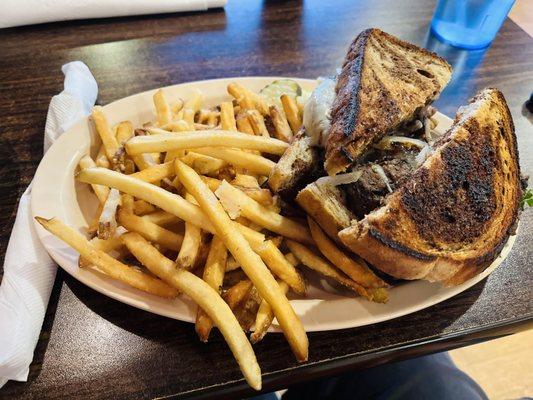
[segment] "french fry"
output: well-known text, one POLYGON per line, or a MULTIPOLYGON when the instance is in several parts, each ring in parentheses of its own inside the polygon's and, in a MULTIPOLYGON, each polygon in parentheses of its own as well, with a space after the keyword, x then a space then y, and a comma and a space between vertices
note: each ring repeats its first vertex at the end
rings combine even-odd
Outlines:
POLYGON ((216 128, 216 125, 211 125, 196 123, 194 123, 194 126, 195 130, 199 131, 212 130, 216 128))
MULTIPOLYGON (((216 233, 214 227, 199 207, 189 202, 182 197, 156 186, 117 172, 101 168, 92 168, 80 172, 77 176, 77 180, 86 183, 102 184, 106 186, 113 187, 123 193, 129 194, 135 197, 146 201, 176 216, 180 219, 194 224, 211 233, 216 233)), ((235 223, 234 226, 246 239, 253 246, 259 246, 264 240, 264 235, 251 229, 235 223)))
POLYGON ((207 119, 207 125, 213 127, 217 126, 218 121, 219 117, 219 113, 215 111, 211 111, 207 119))
POLYGON ((129 121, 122 121, 117 125, 116 130, 116 138, 119 146, 121 146, 132 137, 134 136, 134 131, 132 123, 129 121))
POLYGON ((305 293, 306 289, 303 278, 293 265, 288 262, 281 251, 278 248, 271 240, 267 240, 260 246, 256 250, 257 254, 261 257, 271 271, 278 277, 289 285, 296 293, 301 295, 305 293))
POLYGON ((163 91, 164 90, 160 89, 155 92, 153 99, 156 111, 157 119, 157 124, 160 126, 166 125, 172 121, 172 113, 171 108, 166 99, 163 91))
POLYGON ((286 117, 291 128, 293 133, 296 134, 299 130, 301 126, 302 122, 300 119, 297 105, 293 97, 284 93, 280 98, 286 117))
POLYGON ((143 220, 144 219, 151 222, 161 226, 180 221, 180 219, 174 215, 162 210, 161 211, 157 211, 144 215, 143 216, 143 220))
POLYGON ((191 222, 207 231, 214 232, 214 229, 210 222, 202 212, 199 207, 192 204, 180 196, 169 192, 161 188, 143 181, 113 171, 100 168, 94 168, 82 171, 77 176, 78 180, 86 183, 97 182, 101 183, 106 182, 108 187, 113 187, 124 193, 130 194, 136 198, 144 200, 172 214, 185 221, 191 222))
POLYGON ((100 214, 98 224, 98 239, 108 239, 113 236, 116 230, 117 226, 116 217, 116 213, 117 209, 120 204, 121 195, 119 191, 115 189, 111 189, 103 206, 102 212, 100 214))
POLYGON ((276 163, 266 158, 259 155, 247 152, 243 150, 220 147, 218 148, 205 147, 203 148, 195 148, 193 152, 218 158, 225 161, 233 166, 242 168, 250 172, 268 176, 276 163))
POLYGON ((227 258, 226 269, 225 269, 227 272, 236 270, 241 268, 240 264, 232 257, 234 256, 230 256, 227 258))
POLYGON ((215 174, 221 169, 227 166, 227 162, 218 158, 212 157, 207 155, 190 151, 183 157, 181 157, 181 161, 185 163, 194 169, 200 174, 205 175, 215 174))
MULTIPOLYGON (((220 294, 225 273, 227 258, 227 249, 221 240, 216 236, 214 236, 211 242, 209 251, 203 273, 203 280, 207 283, 220 294)), ((201 341, 207 342, 213 323, 211 319, 201 308, 198 308, 195 326, 196 331, 201 341)))
MULTIPOLYGON (((199 227, 189 222, 185 222, 185 232, 182 244, 176 260, 178 267, 191 270, 195 264, 202 241, 202 233, 199 227)), ((190 201, 188 192, 185 196, 186 201, 190 201)))
POLYGON ((291 128, 286 118, 284 113, 279 110, 277 106, 273 105, 269 107, 269 113, 273 124, 275 128, 275 138, 279 139, 289 143, 292 139, 293 135, 291 128))
POLYGON ((149 203, 143 200, 138 200, 134 201, 134 214, 140 216, 151 213, 155 211, 156 211, 155 207, 149 203))
POLYGON ((249 91, 247 91, 240 85, 236 83, 230 83, 227 88, 229 94, 234 97, 237 102, 241 108, 241 109, 245 110, 249 110, 254 108, 254 104, 251 99, 249 95, 249 91))
POLYGON ((301 244, 291 240, 287 240, 286 243, 290 250, 304 265, 326 277, 330 278, 334 280, 349 289, 371 301, 380 302, 387 302, 387 294, 385 289, 367 289, 350 279, 340 273, 324 259, 306 247, 301 244))
POLYGON ((192 95, 184 104, 183 109, 189 109, 193 110, 194 114, 200 110, 203 99, 203 95, 201 91, 199 90, 195 90, 192 95))
MULTIPOLYGON (((189 99, 186 100, 181 110, 177 113, 176 118, 179 119, 185 119, 185 114, 193 112, 192 113, 194 123, 194 115, 201 109, 201 105, 203 100, 203 96, 201 90, 195 90, 189 99)), ((188 119, 191 117, 187 117, 188 119)))
POLYGON ((256 110, 248 110, 247 115, 255 135, 267 137, 270 137, 270 135, 265 124, 263 116, 256 110))
MULTIPOLYGON (((113 257, 116 259, 120 259, 120 257, 124 256, 127 251, 124 246, 120 238, 120 234, 125 232, 120 232, 121 233, 106 240, 100 239, 97 237, 92 238, 89 242, 96 250, 100 250, 106 253, 114 252, 113 257)), ((81 268, 91 267, 92 265, 89 261, 85 260, 80 254, 78 261, 78 266, 81 268)), ((121 228, 120 227, 117 231, 118 233, 121 228)))
POLYGON ((247 113, 244 111, 242 111, 238 113, 236 118, 237 130, 242 133, 245 133, 249 135, 254 135, 254 131, 252 126, 249 121, 247 113))
POLYGON ((223 102, 219 105, 221 110, 220 113, 221 124, 222 130, 231 131, 237 131, 237 129, 233 106, 231 102, 223 102))
POLYGON ((262 96, 251 91, 239 84, 234 82, 228 85, 228 93, 234 97, 238 101, 241 108, 246 109, 251 109, 255 108, 263 115, 267 115, 269 111, 269 104, 262 96), (240 101, 238 99, 246 99, 240 101))
POLYGON ((103 209, 104 203, 99 203, 96 212, 88 226, 87 231, 88 234, 92 235, 96 233, 98 229, 99 218, 101 213, 103 209))
POLYGON ((263 189, 247 188, 237 187, 242 191, 249 197, 254 200, 260 204, 264 206, 270 206, 274 204, 274 200, 272 195, 269 189, 263 189))
POLYGON ((134 197, 128 194, 122 194, 121 197, 121 210, 122 210, 127 213, 132 214, 134 213, 134 197))
POLYGON ((242 174, 236 174, 235 178, 232 180, 231 184, 234 185, 238 186, 242 188, 246 188, 259 189, 260 187, 256 177, 250 175, 242 174))
POLYGON ((167 124, 161 126, 161 129, 163 129, 167 131, 175 132, 179 132, 190 131, 191 129, 189 125, 186 121, 182 120, 178 120, 176 121, 172 121, 167 124))
POLYGON ((263 229, 262 227, 257 224, 253 223, 254 222, 249 222, 249 224, 247 225, 250 229, 261 232, 263 229))
POLYGON ((281 245, 283 241, 283 237, 281 236, 278 236, 268 239, 273 243, 275 247, 279 248, 281 245))
POLYGON ((175 297, 177 293, 175 289, 171 287, 164 282, 154 278, 122 263, 100 250, 95 249, 83 235, 77 231, 64 224, 56 218, 47 219, 40 217, 34 218, 48 231, 66 243, 75 250, 86 260, 91 264, 96 266, 103 272, 112 278, 128 284, 138 289, 158 296, 170 298, 175 297))
POLYGON ((367 288, 383 288, 388 286, 385 282, 373 273, 368 267, 357 262, 347 254, 336 246, 333 242, 322 230, 315 221, 308 216, 308 222, 311 234, 320 252, 335 266, 344 272, 349 277, 356 282, 367 288))
POLYGON ((220 185, 222 182, 221 180, 214 178, 206 176, 201 176, 201 178, 207 185, 211 191, 215 191, 220 185))
POLYGON ((256 288, 252 287, 251 289, 244 298, 233 310, 234 313, 242 328, 246 332, 248 332, 253 324, 262 299, 261 299, 256 288))
POLYGON ((171 104, 171 109, 172 115, 173 117, 177 117, 177 115, 184 105, 184 103, 182 99, 178 99, 171 104))
POLYGON ((301 361, 308 360, 308 341, 306 333, 301 322, 296 315, 289 302, 263 261, 252 249, 249 243, 228 216, 215 196, 194 170, 176 159, 176 173, 188 192, 195 197, 200 206, 215 228, 216 232, 234 257, 240 264, 243 270, 257 288, 261 297, 265 299, 271 306, 280 325, 297 359, 301 361))
POLYGON ((140 154, 139 155, 135 155, 131 156, 132 159, 140 171, 145 170, 157 164, 151 154, 140 154))
POLYGON ((195 275, 185 270, 175 268, 174 262, 165 257, 139 235, 134 233, 128 233, 122 236, 123 241, 134 256, 148 269, 163 280, 188 296, 204 310, 221 332, 235 357, 246 380, 254 389, 261 390, 261 372, 252 348, 234 315, 229 307, 215 290, 207 283, 195 275))
POLYGON ((172 178, 175 174, 173 161, 169 161, 162 164, 156 164, 130 175, 131 177, 142 180, 146 182, 152 183, 157 182, 165 178, 172 178))
MULTIPOLYGON (((256 316, 255 323, 255 328, 254 332, 250 336, 250 340, 252 344, 254 344, 262 340, 266 334, 268 330, 271 325, 274 318, 274 312, 268 303, 263 298, 258 309, 256 316)), ((286 282, 280 281, 279 284, 282 291, 286 294, 289 288, 286 282)))
POLYGON ((104 240, 96 237, 90 240, 90 244, 96 249, 102 251, 106 253, 110 253, 112 251, 119 250, 123 247, 123 243, 120 238, 120 236, 117 236, 104 240))
MULTIPOLYGON (((171 126, 173 132, 190 132, 195 130, 194 117, 194 110, 185 107, 180 113, 184 119, 179 120, 179 122, 173 123, 172 128, 171 126)), ((177 158, 182 158, 185 154, 185 150, 181 149, 168 150, 165 155, 164 162, 171 162, 177 158)))
POLYGON ((272 211, 266 208, 227 182, 223 182, 215 192, 216 195, 226 210, 240 210, 240 214, 246 218, 269 230, 285 237, 290 238, 308 244, 314 243, 306 226, 272 211))
MULTIPOLYGON (((247 195, 262 205, 269 206, 274 203, 274 199, 269 189, 261 189, 255 177, 248 175, 236 174, 236 177, 232 180, 231 184, 237 187, 247 195)), ((207 184, 211 191, 216 191, 222 182, 221 180, 214 178, 202 176, 202 180, 207 184)))
MULTIPOLYGON (((109 192, 109 188, 105 186, 92 184, 91 186, 100 203, 104 204, 108 196, 109 192)), ((90 156, 86 155, 80 159, 79 164, 80 170, 84 170, 88 168, 95 168, 96 164, 95 163, 90 156)))
POLYGON ((241 301, 243 301, 246 296, 252 288, 253 286, 252 282, 248 278, 239 282, 227 290, 223 295, 224 300, 228 303, 229 307, 233 310, 238 306, 241 301))
POLYGON ((183 113, 183 121, 185 121, 188 125, 190 130, 195 130, 194 121, 195 112, 193 109, 189 108, 184 108, 183 113))
POLYGON ((179 251, 184 240, 183 236, 166 229, 147 220, 142 217, 131 214, 127 214, 122 211, 118 213, 118 220, 121 225, 129 231, 138 233, 146 239, 154 243, 156 243, 170 250, 179 251))
POLYGON ((96 130, 100 137, 104 146, 106 155, 108 159, 112 164, 113 158, 119 147, 117 140, 115 136, 112 132, 110 128, 107 120, 102 110, 102 106, 94 106, 92 112, 92 118, 95 125, 96 130))
POLYGON ((134 135, 134 131, 132 123, 129 121, 121 121, 116 127, 116 136, 119 147, 115 154, 114 159, 115 169, 118 167, 120 171, 129 174, 135 172, 135 165, 133 161, 130 157, 126 155, 124 147, 124 143, 128 140, 134 135))
POLYGON ((148 128, 152 135, 141 136, 137 136, 129 140, 125 145, 128 154, 133 155, 145 153, 170 151, 173 150, 186 150, 204 147, 237 147, 235 148, 258 150, 267 153, 281 155, 289 145, 278 139, 267 137, 247 135, 243 135, 237 132, 219 130, 215 130, 196 132, 185 132, 176 134, 156 128, 148 128))
POLYGON ((285 259, 292 265, 296 267, 297 266, 300 264, 300 261, 295 257, 293 253, 289 252, 284 255, 285 259))
POLYGON ((102 144, 100 147, 95 160, 96 164, 96 166, 104 168, 109 168, 112 166, 107 158, 104 145, 102 144))
POLYGON ((175 176, 171 183, 171 186, 175 189, 171 191, 175 191, 173 192, 181 193, 183 190, 183 185, 180 183, 178 178, 176 177, 175 176))

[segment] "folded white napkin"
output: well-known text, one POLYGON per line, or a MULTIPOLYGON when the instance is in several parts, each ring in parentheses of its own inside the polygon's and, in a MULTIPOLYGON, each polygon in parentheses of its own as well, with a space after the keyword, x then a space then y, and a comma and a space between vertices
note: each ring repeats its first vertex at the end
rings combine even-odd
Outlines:
MULTIPOLYGON (((30 206, 31 183, 20 199, 16 218, 6 252, 4 263, 4 273, 0 288, 0 388, 9 380, 26 381, 28 376, 29 368, 38 339, 56 273, 56 265, 40 242, 33 224, 30 206)), ((89 114, 96 100, 98 89, 94 78, 86 65, 78 60, 64 65, 62 69, 65 76, 64 89, 60 94, 53 97, 49 106, 44 135, 44 148, 45 152, 61 134, 80 118, 89 114)))
POLYGON ((80 19, 99 18, 150 14, 207 10, 208 8, 223 7, 228 0, 83 0, 79 1, 65 0, 3 0, 0 15, 0 28, 34 24, 47 22, 80 19))

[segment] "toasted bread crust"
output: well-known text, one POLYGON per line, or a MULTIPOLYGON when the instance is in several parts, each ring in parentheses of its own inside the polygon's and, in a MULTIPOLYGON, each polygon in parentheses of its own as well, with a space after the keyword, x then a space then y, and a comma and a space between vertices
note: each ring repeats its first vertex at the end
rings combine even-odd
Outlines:
POLYGON ((337 82, 337 96, 332 106, 331 115, 332 123, 327 142, 325 168, 330 176, 343 171, 365 151, 369 144, 380 139, 383 135, 396 129, 401 123, 411 119, 424 107, 431 103, 439 94, 451 77, 451 67, 446 61, 433 53, 403 41, 377 29, 369 29, 362 32, 351 45, 337 82))
POLYGON ((300 191, 296 198, 297 203, 317 222, 330 238, 339 242, 338 232, 346 227, 350 226, 350 221, 355 217, 351 211, 345 207, 341 191, 336 187, 328 185, 321 185, 313 182, 300 191))
POLYGON ((340 232, 339 236, 344 245, 353 251, 371 264, 389 275, 411 280, 424 278, 431 270, 434 266, 437 260, 435 257, 425 256, 420 257, 420 253, 408 253, 406 248, 388 240, 378 232, 367 227, 360 226, 355 220, 354 225, 340 232))
POLYGON ((436 151, 415 173, 411 181, 387 198, 386 205, 372 212, 361 221, 340 232, 339 236, 345 245, 383 271, 398 278, 407 279, 424 279, 456 285, 479 273, 495 259, 512 233, 518 216, 519 204, 522 194, 517 146, 512 119, 502 94, 495 89, 485 89, 474 98, 469 106, 459 111, 453 125, 441 141, 436 151))
POLYGON ((319 148, 311 146, 311 138, 306 136, 303 130, 297 134, 272 171, 269 177, 268 183, 273 192, 280 195, 285 201, 293 201, 299 190, 303 188, 307 183, 311 182, 319 177, 323 171, 321 164, 322 156, 319 148))

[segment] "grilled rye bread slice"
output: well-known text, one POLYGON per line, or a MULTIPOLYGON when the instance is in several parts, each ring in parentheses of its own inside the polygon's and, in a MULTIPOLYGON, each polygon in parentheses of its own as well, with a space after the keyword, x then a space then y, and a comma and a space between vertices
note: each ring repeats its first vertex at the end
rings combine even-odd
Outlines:
POLYGON ((448 285, 460 284, 485 269, 497 257, 510 235, 515 231, 522 192, 516 138, 510 113, 502 94, 497 89, 485 89, 472 99, 469 105, 459 109, 453 125, 443 138, 437 143, 435 152, 416 170, 410 181, 387 197, 384 206, 373 211, 360 221, 353 221, 351 226, 339 232, 340 239, 350 249, 387 274, 403 279, 425 279, 431 281, 441 281, 448 285))
POLYGON ((403 41, 378 29, 368 29, 359 34, 351 45, 338 78, 336 88, 337 93, 331 109, 331 124, 326 145, 325 168, 329 175, 334 175, 345 170, 365 152, 369 145, 407 121, 412 119, 426 106, 436 99, 451 77, 451 67, 446 61, 433 53, 403 41))
POLYGON ((324 173, 322 167, 323 153, 320 148, 311 146, 311 138, 306 136, 304 130, 301 130, 293 139, 290 145, 276 164, 269 176, 268 183, 273 192, 279 195, 284 201, 292 202, 300 189, 310 182, 314 181, 324 173))
POLYGON ((309 184, 296 195, 296 201, 304 210, 309 215, 318 223, 328 236, 337 242, 340 242, 338 235, 339 231, 350 226, 351 221, 356 217, 345 205, 346 200, 343 192, 336 186, 325 183, 320 183, 320 179, 309 184))

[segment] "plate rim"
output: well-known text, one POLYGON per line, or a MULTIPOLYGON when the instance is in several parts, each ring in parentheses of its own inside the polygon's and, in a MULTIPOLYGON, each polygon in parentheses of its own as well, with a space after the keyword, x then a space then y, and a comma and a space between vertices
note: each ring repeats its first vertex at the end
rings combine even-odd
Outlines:
MULTIPOLYGON (((89 116, 81 118, 60 136, 43 156, 36 170, 32 184, 30 203, 32 218, 39 239, 46 251, 60 267, 75 279, 99 293, 133 307, 159 315, 186 322, 194 323, 195 317, 189 314, 189 318, 177 317, 174 313, 157 310, 138 304, 138 299, 113 291, 103 287, 90 278, 91 274, 81 273, 79 269, 72 271, 63 265, 63 260, 55 248, 46 239, 52 235, 42 227, 35 219, 38 207, 34 198, 39 194, 40 186, 48 161, 53 155, 53 148, 58 148, 76 132, 77 126, 87 122, 89 116)), ((423 301, 380 316, 365 316, 358 324, 351 321, 325 322, 320 328, 315 325, 305 330, 309 332, 324 331, 353 328, 391 320, 422 310, 449 299, 475 285, 492 273, 503 261, 511 250, 517 236, 512 234, 507 241, 498 257, 481 273, 460 285, 448 289, 431 301, 423 301)), ((299 82, 310 84, 314 84, 317 80, 304 78, 272 76, 246 76, 240 77, 219 78, 186 82, 150 89, 118 99, 103 106, 104 111, 120 102, 126 102, 136 97, 148 95, 160 89, 166 89, 225 81, 249 81, 264 80, 293 79, 299 82)), ((139 292, 140 297, 156 298, 157 297, 143 292, 139 292)), ((281 332, 278 326, 274 325, 270 331, 275 332, 281 332)), ((421 281, 405 282, 405 285, 411 285, 421 281)), ((339 300, 325 300, 315 299, 321 302, 330 302, 339 300)), ((178 301, 184 301, 190 303, 189 299, 178 298, 178 301)), ((346 297, 345 300, 361 300, 357 298, 346 297)), ((439 113, 441 117, 451 121, 446 115, 439 113)), ((291 300, 292 303, 306 300, 291 300)), ((54 237, 56 242, 63 243, 58 239, 54 237)))

